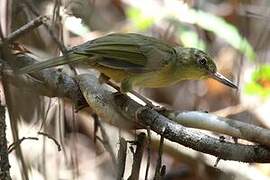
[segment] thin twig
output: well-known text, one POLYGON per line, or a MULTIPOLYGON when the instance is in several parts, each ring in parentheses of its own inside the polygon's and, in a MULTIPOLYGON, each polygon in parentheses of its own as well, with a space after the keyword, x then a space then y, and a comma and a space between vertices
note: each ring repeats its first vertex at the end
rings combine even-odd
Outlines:
POLYGON ((148 178, 148 174, 150 166, 151 154, 151 131, 149 126, 147 126, 146 130, 147 128, 147 162, 145 176, 145 180, 149 179, 148 178))
MULTIPOLYGON (((4 71, 2 74, 2 82, 4 90, 5 98, 6 102, 6 106, 7 106, 10 119, 9 121, 11 129, 13 140, 13 142, 15 142, 19 141, 19 131, 18 124, 19 118, 16 116, 15 116, 17 109, 13 108, 15 107, 14 104, 13 96, 12 91, 10 85, 10 80, 8 80, 6 72, 4 71)), ((19 165, 20 163, 22 179, 27 180, 29 180, 29 176, 28 172, 29 168, 26 164, 26 162, 20 145, 15 148, 15 153, 18 158, 17 157, 19 165)), ((3 56, 2 56, 6 62, 10 63, 14 63, 10 66, 12 67, 16 66, 16 64, 13 60, 14 56, 12 56, 8 49, 4 47, 3 56)), ((15 74, 14 71, 13 74, 15 74)))
MULTIPOLYGON (((45 26, 45 27, 51 36, 53 40, 57 45, 62 53, 65 54, 67 51, 64 45, 60 42, 56 36, 53 31, 48 24, 44 24, 45 26)), ((40 16, 39 12, 34 5, 29 2, 26 0, 22 0, 22 1, 31 12, 36 16, 40 16)))
POLYGON ((42 135, 49 138, 49 139, 53 140, 53 141, 56 145, 58 149, 58 151, 61 151, 61 146, 57 140, 53 137, 46 133, 42 132, 38 132, 39 135, 42 135))
POLYGON ((128 180, 138 180, 139 178, 140 169, 141 165, 141 162, 143 155, 145 145, 145 141, 146 137, 145 133, 140 133, 138 136, 136 143, 137 144, 136 151, 134 155, 132 167, 132 171, 130 176, 129 176, 128 180))
POLYGON ((13 42, 19 38, 20 37, 30 32, 41 25, 45 24, 48 19, 48 17, 46 16, 39 16, 21 27, 7 36, 8 37, 4 38, 4 42, 0 42, 0 46, 1 45, 4 43, 9 43, 13 42))
MULTIPOLYGON (((62 54, 66 55, 68 51, 67 49, 62 42, 59 41, 59 40, 50 26, 46 23, 44 25, 46 29, 52 38, 52 39, 56 44, 62 53, 62 54)), ((25 5, 34 15, 39 16, 40 16, 39 12, 38 11, 34 5, 30 3, 26 0, 22 0, 22 1, 25 5)), ((75 69, 72 65, 69 65, 70 68, 74 74, 75 75, 77 75, 77 73, 75 69)))
POLYGON ((103 145, 104 141, 98 136, 96 136, 96 140, 100 141, 103 145))
POLYGON ((94 144, 96 144, 97 137, 98 127, 98 122, 96 122, 98 118, 96 114, 93 114, 94 118, 94 125, 93 138, 94 144))
POLYGON ((160 140, 159 150, 157 163, 155 171, 154 180, 158 180, 162 179, 160 178, 161 172, 160 174, 161 170, 162 159, 163 149, 164 137, 165 136, 161 135, 160 140))
POLYGON ((103 141, 103 144, 105 148, 109 153, 111 156, 113 164, 116 165, 116 158, 112 148, 109 142, 109 138, 103 126, 99 120, 98 116, 94 116, 94 118, 96 122, 100 129, 103 141))
POLYGON ((10 153, 19 145, 25 140, 40 140, 36 137, 24 137, 15 142, 11 144, 8 148, 8 153, 10 153))
POLYGON ((120 139, 120 143, 119 143, 120 145, 118 153, 117 166, 117 178, 115 179, 119 180, 122 180, 123 178, 124 173, 125 169, 126 160, 127 150, 127 143, 125 139, 121 137, 120 139))

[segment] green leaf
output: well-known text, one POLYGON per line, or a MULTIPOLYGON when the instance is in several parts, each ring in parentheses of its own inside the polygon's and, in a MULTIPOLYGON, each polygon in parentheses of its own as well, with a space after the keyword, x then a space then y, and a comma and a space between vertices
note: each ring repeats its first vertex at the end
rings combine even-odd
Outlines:
POLYGON ((142 11, 140 9, 133 7, 131 7, 127 9, 127 16, 130 21, 134 24, 135 28, 136 28, 141 31, 144 31, 150 28, 154 23, 154 19, 153 17, 144 15, 142 11))
POLYGON ((266 79, 270 80, 270 65, 262 65, 257 69, 259 70, 254 71, 253 76, 252 74, 252 79, 255 81, 259 79, 266 79))
MULTIPOLYGON (((196 24, 204 29, 212 32, 218 36, 222 38, 232 46, 237 49, 242 53, 250 60, 255 60, 256 54, 253 48, 246 38, 241 35, 236 27, 231 24, 227 22, 222 18, 206 12, 199 10, 188 8, 185 4, 175 0, 171 0, 164 4, 164 7, 156 5, 150 8, 157 8, 155 9, 144 8, 150 3, 143 5, 139 4, 131 6, 127 11, 128 18, 134 23, 136 28, 140 30, 146 30, 150 27, 155 23, 165 21, 169 19, 174 19, 181 22, 192 24, 196 24), (148 13, 151 11, 152 13, 148 13)), ((199 46, 192 40, 196 39, 194 35, 190 34, 185 34, 180 38, 184 41, 184 45, 190 46, 190 43, 194 47, 199 46)), ((203 46, 202 44, 198 47, 203 46)))
POLYGON ((211 31, 225 40, 231 45, 235 48, 242 52, 249 60, 253 60, 256 58, 256 54, 253 49, 253 48, 247 40, 246 38, 242 37, 236 27, 228 23, 223 19, 217 16, 201 11, 190 10, 190 13, 195 14, 193 15, 196 19, 196 23, 203 28, 209 31, 211 31))
POLYGON ((206 46, 204 42, 200 39, 199 40, 198 34, 193 31, 189 30, 184 30, 179 33, 180 35, 180 39, 184 46, 187 47, 193 47, 198 49, 205 50, 206 48, 206 46))
POLYGON ((251 82, 247 83, 245 86, 245 93, 249 94, 250 95, 255 95, 260 96, 264 98, 266 98, 270 97, 270 65, 263 65, 260 67, 252 73, 252 78, 251 82))

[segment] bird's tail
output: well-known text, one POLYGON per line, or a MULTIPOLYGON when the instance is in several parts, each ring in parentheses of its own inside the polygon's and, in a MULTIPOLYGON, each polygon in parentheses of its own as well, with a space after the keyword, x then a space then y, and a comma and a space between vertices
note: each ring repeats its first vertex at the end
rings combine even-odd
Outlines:
POLYGON ((37 71, 44 69, 53 67, 66 64, 70 64, 71 63, 80 61, 85 59, 90 56, 88 56, 79 54, 69 54, 67 55, 54 58, 44 61, 40 62, 24 67, 20 69, 19 69, 18 73, 20 74, 29 73, 37 71))

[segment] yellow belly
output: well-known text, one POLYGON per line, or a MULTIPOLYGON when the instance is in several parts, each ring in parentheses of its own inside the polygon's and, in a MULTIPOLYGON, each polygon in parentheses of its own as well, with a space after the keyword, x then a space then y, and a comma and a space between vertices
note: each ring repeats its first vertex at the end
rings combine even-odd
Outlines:
POLYGON ((177 83, 180 80, 176 77, 174 77, 173 69, 169 66, 165 67, 158 71, 155 71, 143 73, 132 73, 125 70, 123 70, 115 69, 99 65, 97 65, 93 67, 93 68, 104 74, 109 77, 116 82, 121 82, 125 79, 129 78, 132 82, 133 85, 139 87, 144 87, 155 88, 167 86, 177 83))
POLYGON ((120 82, 131 75, 131 74, 123 70, 115 69, 103 66, 97 65, 95 66, 93 66, 93 68, 99 71, 99 72, 104 74, 114 81, 116 82, 120 82))

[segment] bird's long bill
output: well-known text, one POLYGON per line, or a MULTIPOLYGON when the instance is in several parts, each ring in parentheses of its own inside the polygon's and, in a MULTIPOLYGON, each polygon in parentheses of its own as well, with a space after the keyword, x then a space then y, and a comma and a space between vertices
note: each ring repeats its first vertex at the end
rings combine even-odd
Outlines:
POLYGON ((225 77, 221 74, 217 72, 214 73, 210 75, 211 77, 212 78, 228 86, 232 88, 238 89, 238 87, 225 77))

